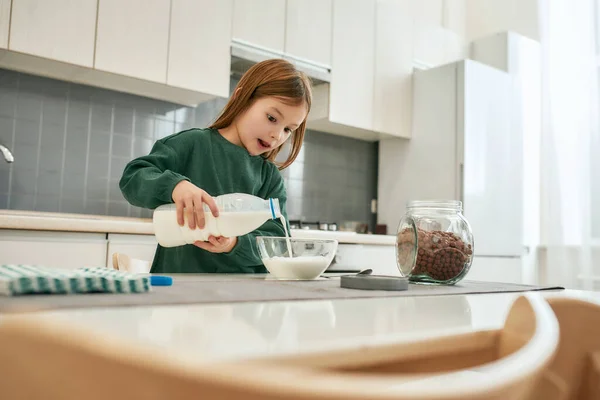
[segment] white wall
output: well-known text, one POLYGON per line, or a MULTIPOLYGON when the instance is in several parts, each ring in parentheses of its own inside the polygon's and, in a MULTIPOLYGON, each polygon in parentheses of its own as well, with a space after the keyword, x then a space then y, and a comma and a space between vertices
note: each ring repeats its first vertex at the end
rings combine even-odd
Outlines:
POLYGON ((539 12, 539 0, 466 0, 466 38, 468 41, 502 31, 512 31, 535 40, 540 40, 538 10, 539 12))

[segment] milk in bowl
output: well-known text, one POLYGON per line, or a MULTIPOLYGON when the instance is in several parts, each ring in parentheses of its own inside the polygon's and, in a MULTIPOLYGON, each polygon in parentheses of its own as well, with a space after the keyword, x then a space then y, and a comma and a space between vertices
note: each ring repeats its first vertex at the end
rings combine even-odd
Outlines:
POLYGON ((338 244, 337 240, 329 239, 301 239, 285 237, 271 237, 263 236, 257 238, 258 246, 262 261, 271 275, 279 279, 310 280, 318 278, 330 265, 336 253, 338 244))

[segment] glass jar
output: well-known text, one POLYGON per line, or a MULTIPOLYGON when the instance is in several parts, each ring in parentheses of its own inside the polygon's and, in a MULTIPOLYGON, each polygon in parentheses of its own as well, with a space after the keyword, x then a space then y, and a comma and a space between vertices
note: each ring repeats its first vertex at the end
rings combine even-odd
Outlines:
POLYGON ((396 243, 396 250, 397 264, 401 274, 408 278, 411 282, 425 284, 455 284, 465 277, 469 270, 473 259, 473 235, 469 224, 462 214, 462 202, 451 200, 439 200, 437 201, 413 201, 408 203, 406 213, 399 224, 396 243))

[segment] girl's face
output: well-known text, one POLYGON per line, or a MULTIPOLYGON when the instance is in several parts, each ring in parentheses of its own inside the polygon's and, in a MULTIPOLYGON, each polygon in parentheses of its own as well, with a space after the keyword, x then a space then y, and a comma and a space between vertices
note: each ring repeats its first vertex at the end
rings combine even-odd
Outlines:
POLYGON ((287 104, 276 97, 265 97, 257 100, 234 122, 242 145, 253 157, 270 151, 282 145, 306 118, 307 114, 307 108, 305 104, 293 105, 287 104))

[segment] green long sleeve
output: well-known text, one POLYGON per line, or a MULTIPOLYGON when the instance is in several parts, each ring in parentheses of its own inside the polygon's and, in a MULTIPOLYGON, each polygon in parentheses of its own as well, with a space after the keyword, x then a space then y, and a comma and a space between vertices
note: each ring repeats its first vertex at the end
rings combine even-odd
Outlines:
POLYGON ((149 155, 140 157, 130 162, 126 167, 120 182, 120 188, 126 200, 135 206, 152 209, 164 204, 172 202, 172 194, 174 187, 181 181, 190 179, 175 171, 180 171, 180 161, 184 156, 177 156, 177 151, 168 144, 163 141, 157 141, 149 155))
MULTIPOLYGON (((182 180, 187 180, 214 196, 230 193, 248 193, 265 199, 278 198, 283 215, 287 218, 285 207, 287 199, 282 177, 275 165, 259 156, 250 156, 246 150, 229 142, 215 129, 191 129, 171 135, 156 142, 149 154, 132 160, 125 168, 120 183, 120 188, 124 196, 131 204, 141 207, 153 209, 163 204, 172 203, 172 190, 182 180)), ((283 226, 279 220, 269 220, 254 232, 237 238, 238 242, 232 251, 226 254, 214 254, 203 250, 193 245, 165 248, 158 246, 153 260, 151 273, 199 273, 212 272, 227 273, 266 272, 259 255, 256 240, 257 236, 285 236, 283 226)))

